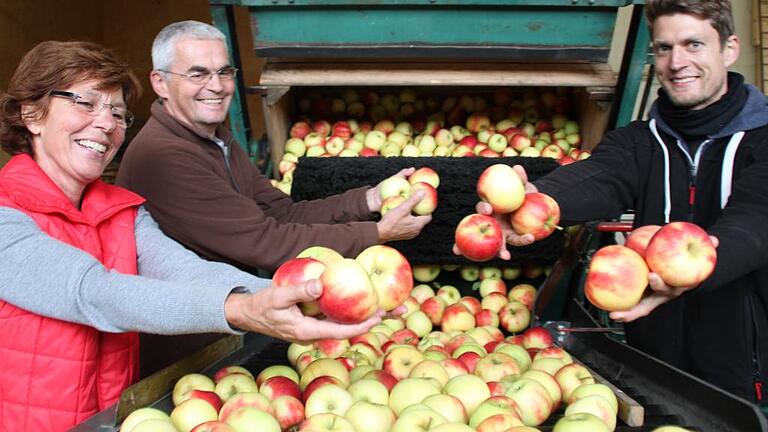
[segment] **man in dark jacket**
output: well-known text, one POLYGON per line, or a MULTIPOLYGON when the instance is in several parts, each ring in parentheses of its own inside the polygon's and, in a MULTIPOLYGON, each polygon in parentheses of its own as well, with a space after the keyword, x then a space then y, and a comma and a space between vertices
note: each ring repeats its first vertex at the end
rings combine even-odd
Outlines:
MULTIPOLYGON (((627 343, 750 401, 762 399, 762 379, 768 371, 768 195, 768 106, 765 96, 755 87, 744 84, 742 75, 726 71, 739 55, 739 40, 734 31, 730 0, 651 0, 645 5, 651 30, 657 77, 662 87, 650 114, 650 121, 639 121, 607 134, 589 159, 561 168, 528 187, 550 195, 560 204, 563 219, 576 222, 615 217, 626 209, 635 209, 635 226, 682 221, 694 222, 717 239, 717 263, 714 273, 698 287, 670 288, 655 274, 650 274, 650 294, 631 310, 611 313, 611 318, 626 322, 627 343)), ((532 238, 510 234, 507 241, 512 245, 529 244, 532 238)), ((488 212, 482 203, 478 209, 488 212)))
MULTIPOLYGON (((415 194, 399 207, 389 212, 378 222, 373 221, 381 205, 377 188, 359 188, 322 200, 296 202, 273 186, 250 161, 224 124, 234 91, 236 69, 231 66, 224 35, 214 27, 197 21, 184 21, 168 25, 156 37, 152 47, 153 67, 149 80, 159 99, 151 107, 151 118, 129 145, 121 162, 117 183, 142 195, 147 199, 146 207, 166 234, 208 259, 226 262, 241 268, 273 271, 281 264, 311 246, 327 246, 351 258, 369 246, 385 242, 414 238, 430 220, 431 216, 411 216, 411 209, 423 195, 415 194)), ((409 174, 406 169, 398 175, 409 174)))

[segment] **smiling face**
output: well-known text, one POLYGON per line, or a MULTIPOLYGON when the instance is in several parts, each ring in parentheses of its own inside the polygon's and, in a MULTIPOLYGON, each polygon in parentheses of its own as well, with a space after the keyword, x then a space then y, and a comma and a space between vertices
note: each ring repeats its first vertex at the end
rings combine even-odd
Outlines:
MULTIPOLYGON (((32 146, 34 159, 47 175, 68 195, 75 205, 79 204, 80 195, 87 184, 99 178, 122 144, 125 137, 125 129, 118 126, 110 109, 96 109, 94 115, 86 112, 69 99, 57 97, 51 97, 47 113, 44 118, 26 121, 27 127, 32 137, 32 146)), ((98 90, 99 83, 89 79, 60 90, 76 93, 83 96, 91 95, 102 103, 125 107, 122 90, 98 90)))
MULTIPOLYGON (((197 129, 202 129, 212 135, 218 125, 226 119, 234 90, 234 80, 222 80, 216 75, 203 83, 194 83, 182 76, 153 71, 150 77, 155 92, 162 98, 166 99, 166 110, 178 120, 197 129)), ((219 70, 230 65, 227 48, 223 41, 212 39, 182 39, 176 45, 174 62, 170 68, 171 72, 182 74, 197 72, 206 73, 219 70)))
POLYGON ((662 15, 653 22, 653 46, 655 54, 656 75, 661 85, 675 105, 692 109, 701 109, 719 100, 727 91, 727 68, 735 62, 739 53, 739 41, 737 36, 732 35, 722 45, 717 31, 708 21, 686 14, 662 15))

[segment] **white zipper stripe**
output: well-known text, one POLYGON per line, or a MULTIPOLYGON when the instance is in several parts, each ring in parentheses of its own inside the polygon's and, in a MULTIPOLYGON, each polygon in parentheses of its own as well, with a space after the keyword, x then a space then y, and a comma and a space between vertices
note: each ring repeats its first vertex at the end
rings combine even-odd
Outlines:
POLYGON ((664 219, 665 223, 669 223, 671 214, 670 169, 669 151, 666 145, 661 138, 658 132, 655 119, 651 119, 649 126, 652 132, 663 151, 664 155, 664 180, 665 178, 664 195, 665 204, 664 211, 664 219))
POLYGON ((727 145, 724 156, 721 175, 721 194, 720 205, 721 209, 725 207, 730 196, 732 188, 733 165, 734 165, 736 151, 746 132, 741 131, 733 135, 727 145))

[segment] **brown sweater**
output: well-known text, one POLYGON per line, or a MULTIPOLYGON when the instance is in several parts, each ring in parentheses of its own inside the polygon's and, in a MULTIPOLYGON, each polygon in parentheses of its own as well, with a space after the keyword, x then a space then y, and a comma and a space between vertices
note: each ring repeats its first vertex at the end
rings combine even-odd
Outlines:
POLYGON ((365 196, 366 188, 359 188, 321 200, 294 202, 291 198, 272 186, 253 164, 227 128, 220 126, 215 133, 217 137, 227 143, 230 150, 229 162, 231 174, 227 167, 222 149, 214 142, 179 122, 168 114, 159 100, 151 107, 151 118, 129 145, 122 159, 116 183, 147 198, 146 207, 166 234, 208 259, 227 262, 242 268, 257 268, 271 271, 306 248, 317 245, 329 247, 348 257, 353 257, 363 249, 379 242, 376 223, 369 221, 375 216, 368 210, 365 196))

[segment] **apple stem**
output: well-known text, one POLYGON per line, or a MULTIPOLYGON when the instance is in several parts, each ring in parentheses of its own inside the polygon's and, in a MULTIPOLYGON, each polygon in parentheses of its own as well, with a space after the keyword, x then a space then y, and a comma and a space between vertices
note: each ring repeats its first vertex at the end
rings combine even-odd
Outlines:
POLYGON ((557 225, 556 224, 554 228, 558 230, 563 230, 564 228, 564 227, 557 225))

